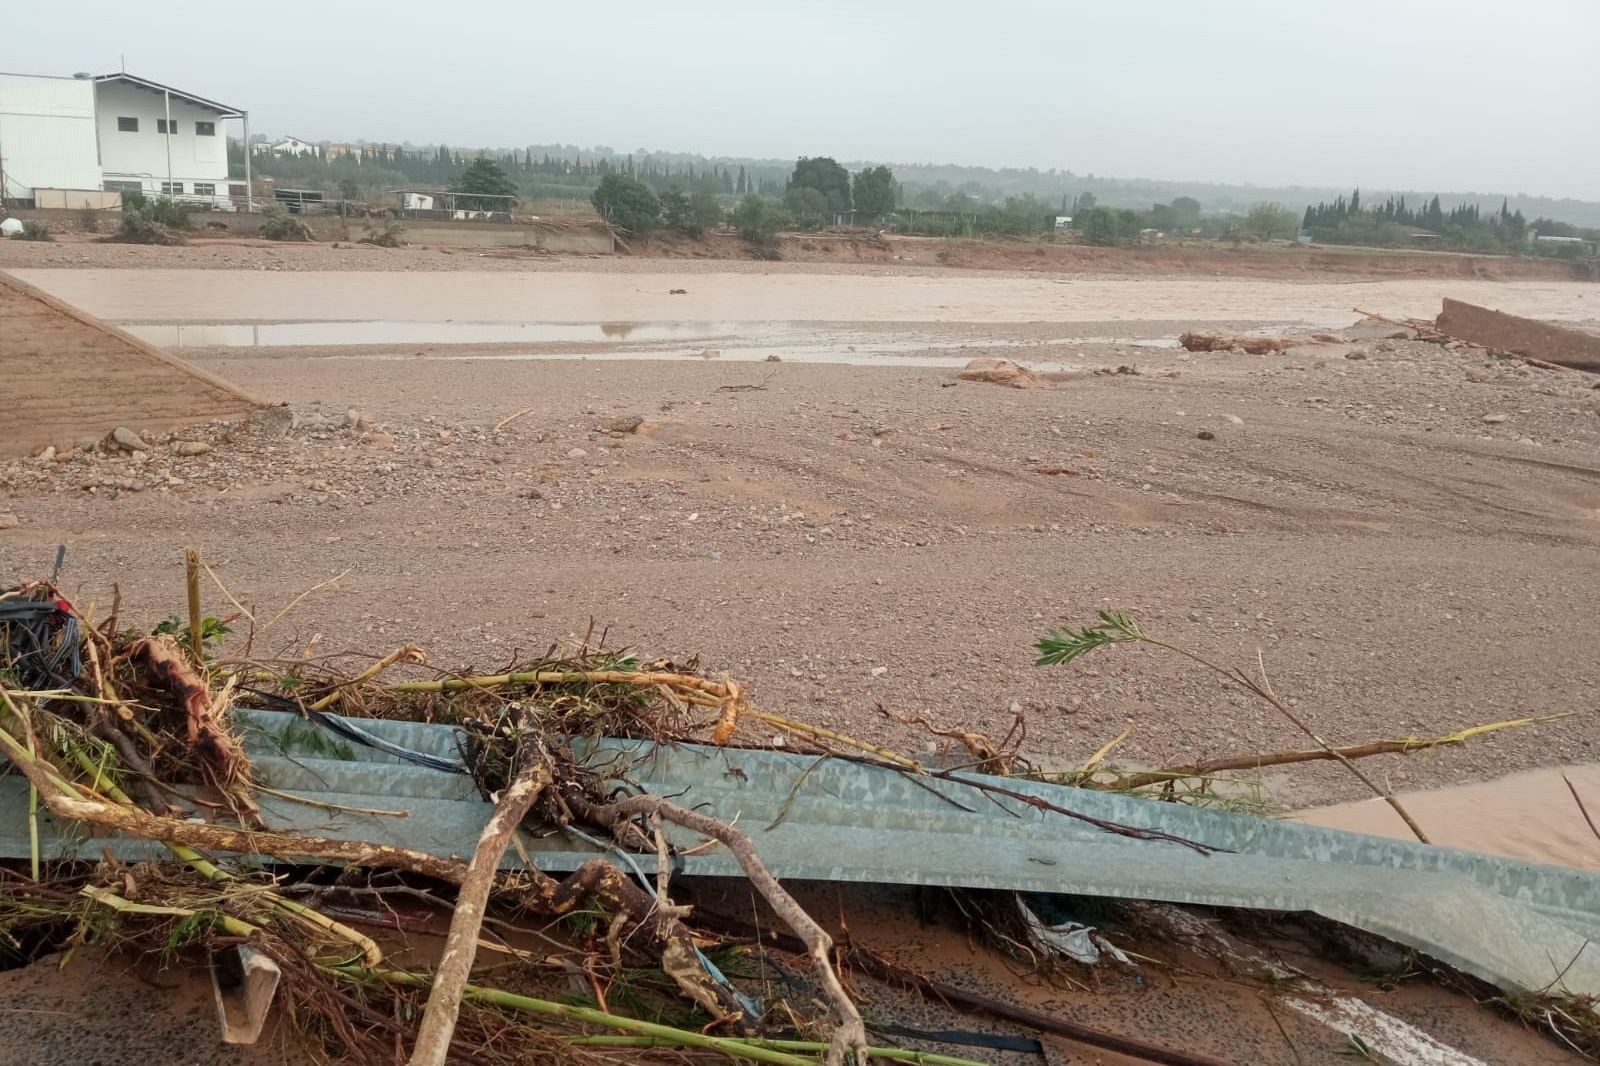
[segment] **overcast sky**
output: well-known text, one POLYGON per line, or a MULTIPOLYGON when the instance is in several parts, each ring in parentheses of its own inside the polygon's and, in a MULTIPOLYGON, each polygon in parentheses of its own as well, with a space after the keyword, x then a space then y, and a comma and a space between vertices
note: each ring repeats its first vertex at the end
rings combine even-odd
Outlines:
POLYGON ((565 143, 759 157, 825 154, 851 160, 1057 167, 1102 175, 1285 184, 1518 192, 1600 200, 1600 0, 1098 0, 919 0, 753 0, 365 2, 172 6, 82 0, 59 11, 40 9, 0 37, 0 70, 39 73, 127 70, 250 110, 254 131, 321 139, 444 142, 465 147, 565 143))

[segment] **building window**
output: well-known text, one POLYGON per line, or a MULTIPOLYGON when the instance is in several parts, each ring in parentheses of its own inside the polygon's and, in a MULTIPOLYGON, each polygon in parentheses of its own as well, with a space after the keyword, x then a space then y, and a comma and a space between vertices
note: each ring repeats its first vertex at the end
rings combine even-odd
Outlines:
POLYGON ((139 132, 139 121, 137 117, 119 116, 117 120, 117 127, 119 132, 139 132))
POLYGON ((247 196, 247 187, 243 184, 230 184, 228 187, 228 195, 232 198, 243 198, 247 196))
POLYGON ((156 119, 158 134, 172 134, 176 133, 176 123, 163 118, 156 119))
POLYGON ((198 182, 193 185, 193 194, 197 196, 215 196, 215 185, 212 183, 200 183, 198 182))
POLYGON ((195 126, 195 132, 196 136, 200 136, 211 137, 215 136, 215 123, 211 121, 196 121, 195 126))
POLYGON ((164 195, 182 195, 184 192, 184 184, 181 182, 161 182, 161 190, 164 195))
POLYGON ((138 181, 114 180, 106 180, 103 184, 104 191, 133 192, 138 192, 142 190, 142 183, 138 181))

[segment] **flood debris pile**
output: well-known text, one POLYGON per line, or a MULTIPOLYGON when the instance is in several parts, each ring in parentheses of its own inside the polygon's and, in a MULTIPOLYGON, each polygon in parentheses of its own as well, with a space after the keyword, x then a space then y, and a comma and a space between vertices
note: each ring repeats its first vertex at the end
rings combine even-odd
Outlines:
MULTIPOLYGON (((48 580, 0 592, 0 754, 29 790, 27 862, 0 865, 0 949, 22 960, 63 946, 110 945, 211 971, 228 1039, 254 1040, 271 1011, 337 1061, 364 1063, 681 1061, 704 1056, 783 1064, 891 1060, 960 1066, 971 1058, 877 1046, 858 1003, 863 975, 929 998, 1155 1062, 1210 1063, 1211 1059, 1025 1010, 951 987, 832 937, 773 875, 741 820, 641 785, 663 751, 694 741, 729 753, 727 776, 745 774, 731 756, 741 747, 817 753, 793 790, 830 755, 909 779, 938 796, 936 781, 1136 846, 1175 845, 1186 857, 1218 854, 1218 844, 1058 805, 1029 790, 1044 777, 1019 755, 1022 721, 1003 739, 902 716, 963 753, 957 773, 935 775, 909 757, 757 707, 733 677, 707 675, 696 662, 645 661, 587 640, 483 675, 433 669, 412 644, 367 657, 253 653, 256 632, 272 628, 239 606, 252 634, 236 655, 218 652, 227 625, 200 612, 198 555, 190 554, 189 612, 145 634, 124 626, 118 598, 102 620, 73 604, 48 580), (325 828, 345 817, 395 824, 424 812, 335 802, 342 767, 359 746, 395 781, 471 781, 481 832, 427 848, 325 828), (687 858, 721 852, 761 901, 764 930, 700 909, 673 879, 687 858), (251 755, 266 720, 281 762, 327 780, 319 799, 265 782, 251 755), (566 871, 545 870, 529 855, 528 842, 557 835, 579 841, 593 853, 566 871), (453 731, 454 754, 408 747, 389 726, 406 723, 453 731)), ((1126 958, 1092 928, 1035 913, 1007 891, 999 908, 969 907, 972 929, 1040 959, 1126 958)), ((1087 793, 1145 791, 1159 799, 1213 798, 1208 783, 1235 764, 1209 763, 1145 773, 1118 772, 1105 763, 1114 741, 1068 777, 1087 793)), ((1062 662, 1105 644, 1150 639, 1124 616, 1105 615, 1097 626, 1055 632, 1040 643, 1044 658, 1062 662)), ((1256 758, 1257 765, 1355 757, 1465 740, 1466 735, 1345 750, 1327 747, 1256 758)), ((767 830, 788 818, 792 792, 767 830)))

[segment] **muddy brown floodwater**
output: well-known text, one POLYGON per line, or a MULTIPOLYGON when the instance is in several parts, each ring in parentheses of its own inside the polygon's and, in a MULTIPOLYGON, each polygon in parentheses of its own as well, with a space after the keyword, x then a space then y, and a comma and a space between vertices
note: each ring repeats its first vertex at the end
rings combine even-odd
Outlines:
POLYGON ((429 273, 40 269, 13 273, 99 316, 119 322, 150 321, 250 322, 377 319, 425 321, 578 323, 692 321, 970 322, 975 323, 1098 322, 1157 320, 1200 322, 1269 321, 1328 327, 1350 323, 1354 307, 1400 316, 1435 316, 1445 295, 1532 317, 1566 321, 1600 321, 1600 288, 1580 282, 1499 282, 1428 279, 1373 282, 1274 282, 1255 279, 1174 277, 889 275, 706 273, 429 273))

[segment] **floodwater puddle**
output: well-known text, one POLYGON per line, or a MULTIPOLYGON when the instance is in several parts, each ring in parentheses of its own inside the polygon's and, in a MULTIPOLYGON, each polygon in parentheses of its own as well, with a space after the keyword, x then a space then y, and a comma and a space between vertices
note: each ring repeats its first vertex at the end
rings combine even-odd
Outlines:
POLYGON ((593 343, 680 341, 694 339, 710 340, 734 335, 741 330, 735 324, 718 322, 610 322, 586 323, 516 322, 380 321, 315 321, 250 324, 224 323, 129 323, 122 327, 146 342, 169 348, 328 346, 412 344, 593 343))
MULTIPOLYGON (((1519 772, 1491 780, 1436 789, 1399 793, 1396 797, 1434 844, 1488 853, 1510 858, 1600 872, 1600 837, 1589 824, 1584 812, 1600 820, 1600 763, 1519 772)), ((1296 812, 1295 820, 1315 825, 1399 839, 1414 839, 1402 820, 1382 799, 1374 798, 1296 812)))
MULTIPOLYGON (((577 359, 658 361, 716 359, 738 362, 778 360, 809 363, 947 368, 962 366, 975 355, 993 351, 1085 345, 1175 350, 1177 337, 1057 337, 1038 340, 952 338, 918 331, 879 332, 795 322, 679 321, 569 323, 536 321, 319 320, 254 323, 208 322, 129 322, 122 327, 148 343, 172 349, 318 347, 441 346, 425 352, 349 353, 329 357, 383 361, 421 357, 449 361, 512 361, 577 359), (452 347, 521 345, 542 346, 526 351, 451 351, 452 347)), ((1054 373, 1078 368, 1073 363, 1026 360, 1033 369, 1054 373)))

